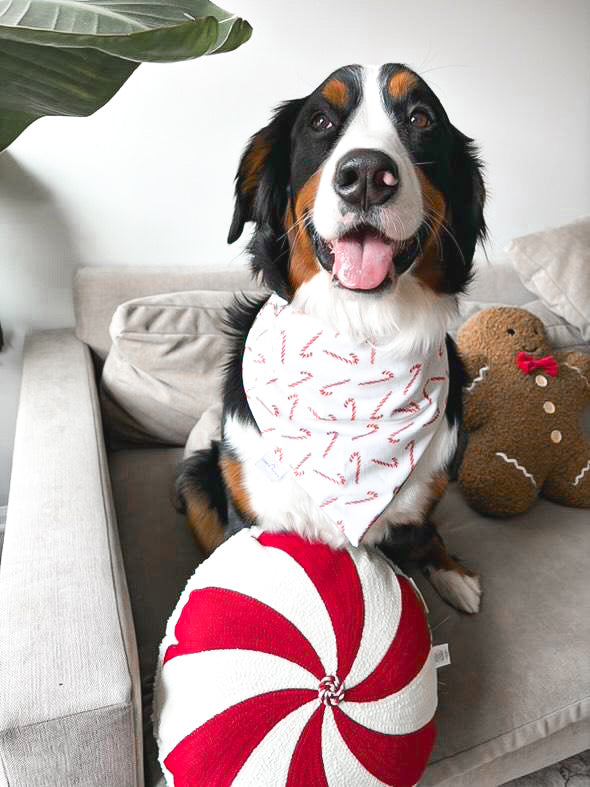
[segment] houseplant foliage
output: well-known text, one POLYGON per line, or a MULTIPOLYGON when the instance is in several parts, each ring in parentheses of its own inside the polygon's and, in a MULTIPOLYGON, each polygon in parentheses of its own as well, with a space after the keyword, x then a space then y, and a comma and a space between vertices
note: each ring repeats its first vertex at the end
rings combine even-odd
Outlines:
POLYGON ((31 122, 45 115, 87 116, 103 106, 120 88, 141 62, 172 62, 233 50, 249 39, 252 31, 249 23, 205 0, 31 0, 0 0, 0 151, 6 148, 31 122))

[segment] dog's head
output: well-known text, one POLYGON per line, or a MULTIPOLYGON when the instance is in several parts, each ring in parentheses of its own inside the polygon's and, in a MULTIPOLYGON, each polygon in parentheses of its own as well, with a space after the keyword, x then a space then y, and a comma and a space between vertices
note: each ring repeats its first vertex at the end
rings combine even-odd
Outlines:
POLYGON ((454 128, 439 100, 418 75, 399 63, 378 67, 346 66, 333 73, 308 97, 286 102, 277 109, 271 123, 253 136, 241 160, 236 180, 236 204, 228 240, 236 241, 248 220, 256 225, 250 248, 254 269, 271 289, 290 299, 303 289, 314 288, 330 300, 365 310, 379 300, 379 313, 399 296, 401 281, 409 279, 431 298, 460 293, 468 282, 475 245, 486 231, 483 217, 484 185, 472 141, 454 128))

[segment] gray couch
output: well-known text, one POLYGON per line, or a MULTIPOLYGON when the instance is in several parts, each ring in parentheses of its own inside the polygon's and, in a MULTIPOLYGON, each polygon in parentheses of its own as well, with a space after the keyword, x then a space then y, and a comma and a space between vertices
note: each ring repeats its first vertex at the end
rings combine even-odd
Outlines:
MULTIPOLYGON (((182 445, 122 444, 106 450, 96 379, 109 348, 108 324, 118 303, 152 293, 197 289, 230 290, 249 287, 243 273, 185 269, 89 268, 78 271, 75 284, 76 328, 35 333, 27 340, 4 549, 0 571, 0 786, 5 787, 55 787, 62 785, 121 787, 157 784, 159 776, 150 728, 150 695, 157 648, 167 619, 184 584, 200 557, 185 523, 170 505, 175 466, 182 456, 182 445)), ((466 787, 498 785, 588 748, 590 739, 589 512, 564 508, 542 501, 523 517, 505 521, 488 520, 472 512, 452 484, 435 514, 450 549, 483 575, 484 598, 481 613, 470 618, 445 605, 420 576, 415 577, 428 603, 434 643, 449 642, 452 664, 439 672, 439 739, 422 784, 466 787)), ((474 297, 485 300, 523 303, 531 298, 506 265, 494 269, 474 297)))

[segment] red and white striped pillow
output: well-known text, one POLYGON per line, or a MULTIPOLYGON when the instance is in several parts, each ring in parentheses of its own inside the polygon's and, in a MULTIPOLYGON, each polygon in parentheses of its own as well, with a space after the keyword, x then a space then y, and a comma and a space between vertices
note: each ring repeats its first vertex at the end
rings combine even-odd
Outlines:
POLYGON ((327 785, 359 787, 384 784, 402 787, 417 784, 433 747, 436 732, 433 718, 437 702, 436 676, 425 609, 412 584, 375 550, 360 547, 336 551, 288 533, 272 534, 253 529, 236 534, 199 567, 189 581, 170 620, 161 648, 160 670, 156 682, 154 722, 161 763, 169 786, 186 787, 327 785))

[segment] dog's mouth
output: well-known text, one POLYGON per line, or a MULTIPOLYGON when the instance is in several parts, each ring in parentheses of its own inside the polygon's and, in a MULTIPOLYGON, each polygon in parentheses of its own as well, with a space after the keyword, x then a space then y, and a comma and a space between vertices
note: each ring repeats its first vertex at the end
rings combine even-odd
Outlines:
POLYGON ((418 254, 423 232, 422 226, 412 237, 402 241, 390 239, 372 225, 362 224, 331 241, 324 240, 312 227, 312 235, 317 256, 320 263, 331 275, 335 285, 351 291, 367 293, 376 293, 388 288, 411 266, 418 254))

